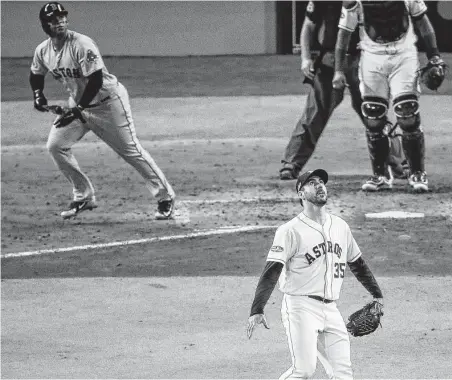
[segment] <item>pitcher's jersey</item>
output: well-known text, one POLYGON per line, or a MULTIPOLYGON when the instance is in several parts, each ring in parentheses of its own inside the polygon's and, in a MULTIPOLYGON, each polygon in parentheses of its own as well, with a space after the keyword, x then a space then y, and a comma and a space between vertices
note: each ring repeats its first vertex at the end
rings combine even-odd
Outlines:
POLYGON ((279 288, 283 293, 291 295, 316 295, 332 300, 338 300, 343 281, 347 262, 353 262, 362 255, 347 223, 342 219, 327 212, 326 223, 322 226, 302 213, 295 218, 279 227, 276 232, 272 246, 267 257, 267 261, 274 261, 285 264, 279 279, 279 288))
POLYGON ((68 31, 68 35, 63 47, 59 53, 57 53, 50 38, 38 45, 35 51, 31 69, 34 74, 45 75, 49 72, 57 81, 61 82, 77 104, 88 82, 88 76, 101 69, 103 77, 103 83, 102 87, 91 103, 95 103, 99 102, 105 98, 114 94, 119 81, 114 75, 110 74, 105 66, 97 46, 92 39, 82 34, 72 31, 68 31))
POLYGON ((395 54, 414 49, 417 39, 413 26, 412 18, 418 18, 422 16, 427 12, 427 8, 423 0, 406 0, 404 1, 356 1, 354 6, 350 9, 343 7, 341 16, 338 27, 350 31, 354 31, 359 25, 360 39, 361 41, 360 46, 362 50, 375 54, 395 54))

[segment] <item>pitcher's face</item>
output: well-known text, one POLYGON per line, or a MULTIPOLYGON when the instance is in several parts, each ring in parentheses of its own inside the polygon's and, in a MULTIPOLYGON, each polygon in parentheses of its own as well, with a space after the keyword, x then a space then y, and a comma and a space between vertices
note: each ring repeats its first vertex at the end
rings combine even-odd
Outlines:
POLYGON ((303 202, 307 201, 315 205, 320 206, 325 205, 327 201, 328 197, 327 190, 325 185, 323 181, 320 177, 315 176, 310 178, 308 182, 303 186, 298 195, 303 199, 303 202))

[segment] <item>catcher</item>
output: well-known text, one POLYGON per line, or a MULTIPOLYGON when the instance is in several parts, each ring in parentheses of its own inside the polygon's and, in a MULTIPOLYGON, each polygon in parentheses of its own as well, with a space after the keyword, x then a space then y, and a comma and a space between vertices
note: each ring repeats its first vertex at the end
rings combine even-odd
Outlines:
MULTIPOLYGON (((377 166, 382 168, 385 158, 388 154, 387 143, 383 143, 386 117, 391 100, 394 113, 397 118, 397 123, 402 131, 402 145, 410 170, 408 183, 415 192, 427 192, 429 187, 425 165, 425 139, 421 121, 419 100, 420 92, 419 79, 420 75, 418 53, 416 45, 417 39, 416 29, 423 40, 429 64, 421 72, 427 88, 437 89, 444 80, 445 66, 438 49, 435 32, 428 18, 426 3, 421 0, 408 0, 406 1, 344 1, 335 50, 335 71, 332 88, 339 89, 344 88, 346 80, 345 73, 347 49, 355 29, 359 27, 360 37, 361 57, 359 65, 360 89, 363 98, 362 111, 368 133, 373 136, 373 145, 369 146, 370 153, 378 151, 385 153, 378 156, 381 161, 377 166)), ((363 189, 378 184, 385 173, 380 169, 363 185, 363 189)))
POLYGON ((257 324, 262 324, 269 329, 264 313, 264 308, 278 280, 280 290, 284 293, 281 311, 282 320, 285 327, 292 359, 292 365, 279 379, 304 379, 313 378, 318 358, 330 378, 339 379, 353 379, 353 373, 351 364, 349 335, 358 336, 369 334, 378 328, 383 311, 383 297, 381 289, 365 261, 348 225, 343 219, 327 212, 325 208, 328 198, 327 184, 329 175, 322 168, 300 174, 296 183, 296 189, 303 211, 277 229, 273 242, 268 254, 266 264, 257 286, 248 321, 247 335, 250 339, 257 324), (349 322, 346 326, 335 302, 339 299, 347 265, 356 278, 375 299, 360 311, 351 314, 349 322))

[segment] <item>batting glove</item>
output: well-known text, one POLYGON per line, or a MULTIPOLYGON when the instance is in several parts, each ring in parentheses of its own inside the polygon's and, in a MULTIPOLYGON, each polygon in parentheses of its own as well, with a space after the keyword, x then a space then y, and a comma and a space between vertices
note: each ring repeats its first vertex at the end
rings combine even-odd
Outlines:
POLYGON ((75 106, 77 107, 70 108, 65 111, 62 115, 55 120, 54 125, 57 128, 65 127, 77 119, 81 121, 82 123, 86 123, 86 121, 82 113, 83 109, 81 106, 75 106))
POLYGON ((43 90, 35 90, 34 93, 34 108, 41 112, 48 112, 48 110, 46 107, 48 103, 42 91, 43 90))

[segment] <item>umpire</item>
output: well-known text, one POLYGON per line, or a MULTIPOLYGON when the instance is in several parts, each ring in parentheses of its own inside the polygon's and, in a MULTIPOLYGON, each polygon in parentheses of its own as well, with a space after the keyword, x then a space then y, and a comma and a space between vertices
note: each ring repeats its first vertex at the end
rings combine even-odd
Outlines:
MULTIPOLYGON (((305 77, 304 83, 311 84, 308 94, 304 110, 296 126, 286 147, 280 171, 280 180, 294 180, 313 154, 318 141, 333 111, 342 102, 344 94, 343 90, 333 90, 332 83, 334 72, 334 53, 339 21, 342 5, 342 1, 309 1, 306 12, 300 36, 301 54, 301 70, 305 77), (320 47, 319 55, 313 60, 311 54, 314 37, 318 40, 320 47)), ((361 108, 362 100, 359 88, 358 70, 360 57, 359 42, 359 35, 357 31, 352 35, 348 53, 348 66, 345 72, 351 98, 352 107, 362 120, 361 108)), ((396 177, 404 177, 403 163, 404 159, 398 136, 391 140, 391 153, 387 160, 396 177)), ((387 130, 393 129, 391 123, 387 120, 387 130)), ((370 158, 373 166, 375 161, 370 149, 370 158)))

